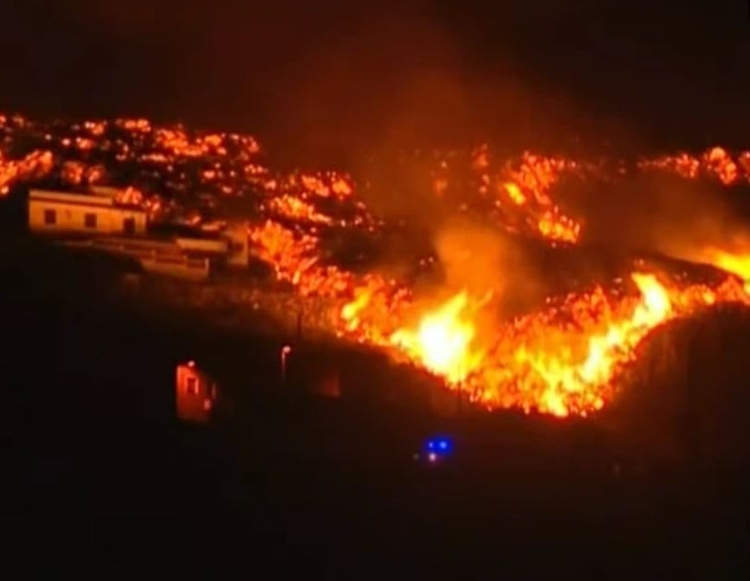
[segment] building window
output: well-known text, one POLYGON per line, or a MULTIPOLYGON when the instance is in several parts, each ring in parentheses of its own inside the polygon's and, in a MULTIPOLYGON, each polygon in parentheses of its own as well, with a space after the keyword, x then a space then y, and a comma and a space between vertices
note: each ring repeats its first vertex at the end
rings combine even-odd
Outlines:
POLYGON ((136 225, 135 224, 135 219, 131 217, 123 219, 123 230, 125 235, 131 236, 135 234, 136 225))
POLYGON ((44 209, 44 225, 56 225, 56 211, 52 209, 44 209))
POLYGON ((85 228, 90 229, 96 229, 97 225, 97 218, 96 214, 92 213, 88 213, 84 215, 84 224, 85 228))
POLYGON ((198 388, 197 381, 196 377, 188 377, 186 381, 186 391, 188 395, 198 395, 198 388))

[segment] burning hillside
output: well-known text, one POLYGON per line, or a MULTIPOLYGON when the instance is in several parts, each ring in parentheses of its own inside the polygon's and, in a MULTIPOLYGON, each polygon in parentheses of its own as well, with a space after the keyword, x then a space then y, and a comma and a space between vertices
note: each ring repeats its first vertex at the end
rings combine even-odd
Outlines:
POLYGON ((80 189, 98 185, 116 186, 124 200, 147 208, 152 220, 195 224, 242 219, 248 222, 248 238, 258 258, 270 266, 276 280, 285 282, 301 300, 319 299, 328 306, 327 331, 343 339, 382 348, 395 357, 421 366, 487 408, 523 408, 561 416, 594 413, 613 399, 619 375, 632 360, 636 347, 654 328, 720 302, 750 302, 742 283, 750 278, 750 263, 737 236, 706 245, 684 257, 714 265, 709 277, 683 276, 698 271, 690 265, 674 269, 653 261, 624 259, 606 275, 584 266, 588 279, 567 265, 586 244, 586 216, 565 211, 555 194, 558 184, 598 180, 607 184, 634 173, 665 172, 686 179, 712 180, 725 187, 750 182, 750 151, 735 156, 717 147, 698 157, 685 154, 633 160, 585 161, 525 153, 509 159, 495 159, 489 146, 469 151, 410 155, 403 162, 417 179, 421 202, 431 200, 419 212, 441 216, 427 235, 430 252, 409 257, 405 248, 399 268, 362 256, 361 268, 344 268, 344 255, 365 253, 353 249, 355 238, 365 235, 377 245, 409 227, 410 212, 399 212, 400 203, 408 194, 396 180, 381 192, 376 179, 331 171, 313 173, 272 171, 256 140, 246 135, 191 132, 181 127, 157 127, 144 120, 91 121, 68 124, 37 124, 23 118, 0 116, 0 193, 7 196, 30 184, 80 189), (428 285, 412 284, 414 264, 441 270, 441 282, 428 285), (397 201, 386 210, 377 206, 388 196, 397 201), (554 270, 559 280, 557 284, 542 283, 554 270), (534 258, 550 251, 549 265, 534 258), (515 310, 508 305, 515 298, 524 304, 515 310))

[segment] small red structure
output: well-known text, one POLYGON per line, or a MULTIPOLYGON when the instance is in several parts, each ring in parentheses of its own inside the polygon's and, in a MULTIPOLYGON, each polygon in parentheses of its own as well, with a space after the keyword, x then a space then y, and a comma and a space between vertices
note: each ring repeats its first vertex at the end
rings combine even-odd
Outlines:
POLYGON ((178 419, 182 422, 204 424, 209 422, 213 413, 218 395, 217 386, 211 377, 198 369, 193 361, 177 365, 176 372, 176 405, 178 419))

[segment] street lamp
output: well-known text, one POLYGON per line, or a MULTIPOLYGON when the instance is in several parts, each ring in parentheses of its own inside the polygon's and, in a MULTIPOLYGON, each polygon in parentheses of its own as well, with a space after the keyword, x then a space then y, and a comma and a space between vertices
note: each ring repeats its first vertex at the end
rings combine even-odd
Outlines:
POLYGON ((284 345, 280 351, 281 369, 281 377, 283 386, 286 386, 287 364, 287 359, 292 350, 289 345, 284 345))

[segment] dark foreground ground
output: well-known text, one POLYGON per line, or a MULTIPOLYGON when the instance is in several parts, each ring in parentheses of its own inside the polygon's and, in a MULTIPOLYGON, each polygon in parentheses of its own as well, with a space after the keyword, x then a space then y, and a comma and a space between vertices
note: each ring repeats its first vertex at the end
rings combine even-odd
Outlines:
MULTIPOLYGON (((297 400, 291 405, 278 395, 278 342, 268 339, 212 334, 198 322, 145 315, 107 301, 103 282, 101 301, 88 298, 98 282, 87 281, 86 300, 69 300, 76 293, 72 266, 67 276, 32 275, 16 261, 4 265, 1 309, 5 342, 0 360, 4 375, 5 515, 8 578, 91 573, 98 576, 239 577, 279 578, 294 575, 356 578, 426 576, 491 579, 563 576, 610 578, 746 578, 748 504, 742 470, 708 471, 684 465, 650 467, 638 473, 627 463, 616 476, 617 454, 597 429, 510 418, 478 421, 453 428, 424 413, 383 406, 297 400), (190 357, 224 361, 225 382, 235 401, 234 417, 208 429, 188 429, 174 421, 174 362, 190 357), (422 437, 437 427, 457 431, 456 465, 442 470, 420 469, 409 459, 422 437)), ((748 433, 736 434, 740 446, 748 433)))

